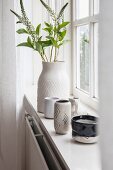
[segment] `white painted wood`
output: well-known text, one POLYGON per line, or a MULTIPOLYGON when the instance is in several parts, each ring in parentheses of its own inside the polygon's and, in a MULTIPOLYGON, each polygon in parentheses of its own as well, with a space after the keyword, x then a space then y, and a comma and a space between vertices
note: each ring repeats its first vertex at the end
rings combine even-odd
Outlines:
POLYGON ((99 21, 99 16, 98 15, 94 15, 94 16, 87 17, 82 19, 76 20, 74 22, 74 26, 78 26, 86 24, 87 24, 91 23, 89 22, 94 23, 99 21))
POLYGON ((40 170, 49 170, 44 158, 40 148, 34 135, 29 123, 28 119, 26 119, 26 170, 35 170, 39 169, 40 170))
MULTIPOLYGON (((34 169, 33 166, 34 167, 39 168, 39 166, 41 167, 41 163, 43 165, 43 169, 45 170, 49 168, 49 169, 53 170, 59 170, 63 169, 62 165, 60 165, 59 160, 57 160, 56 154, 54 152, 50 143, 49 141, 48 143, 47 136, 46 137, 45 132, 40 124, 41 124, 40 118, 37 115, 36 111, 35 113, 35 117, 37 117, 36 120, 35 118, 31 116, 31 119, 30 116, 26 117, 26 122, 28 126, 26 126, 26 144, 29 144, 27 145, 26 146, 26 164, 27 164, 26 169, 30 168, 34 169), (39 123, 37 120, 38 117, 39 120, 39 123), (33 126, 29 125, 31 124, 31 122, 33 126), (30 166, 28 165, 32 165, 33 167, 30 166), (37 164, 37 162, 38 163, 38 167, 37 164), (35 134, 34 132, 35 130, 35 134), (44 167, 45 165, 45 169, 44 167), (31 121, 32 119, 32 122, 31 121), (29 123, 30 121, 30 124, 29 123), (30 134, 32 135, 29 135, 30 134), (38 161, 39 159, 39 162, 38 161)), ((28 113, 30 114, 30 115, 34 113, 32 112, 28 113)), ((67 168, 65 169, 67 170, 67 168)), ((30 107, 30 104, 29 105, 30 107)))
POLYGON ((93 69, 95 69, 94 64, 95 64, 94 47, 94 30, 93 25, 94 23, 98 23, 99 19, 99 14, 92 15, 93 13, 93 11, 94 1, 92 0, 89 1, 89 16, 81 19, 77 19, 76 17, 76 13, 77 7, 76 0, 71 0, 73 5, 72 5, 71 9, 72 9, 72 43, 72 51, 73 55, 72 59, 73 63, 72 62, 73 71, 72 69, 73 74, 72 76, 73 82, 72 80, 73 88, 73 95, 75 96, 79 96, 79 97, 82 102, 96 110, 98 110, 98 100, 99 99, 95 98, 95 86, 94 88, 95 82, 95 76, 94 76, 96 71, 93 69), (79 80, 80 75, 79 74, 80 68, 77 67, 77 63, 79 66, 79 61, 77 59, 77 30, 76 28, 80 26, 85 25, 85 24, 89 24, 90 30, 89 30, 90 48, 90 83, 90 89, 89 94, 83 90, 78 88, 80 83, 80 78, 79 80), (78 80, 77 78, 78 76, 78 80))
POLYGON ((104 0, 100 0, 100 15, 99 40, 99 86, 100 110, 99 112, 101 117, 100 118, 100 144, 102 160, 102 170, 113 170, 113 123, 113 1, 111 0, 108 1, 104 0))

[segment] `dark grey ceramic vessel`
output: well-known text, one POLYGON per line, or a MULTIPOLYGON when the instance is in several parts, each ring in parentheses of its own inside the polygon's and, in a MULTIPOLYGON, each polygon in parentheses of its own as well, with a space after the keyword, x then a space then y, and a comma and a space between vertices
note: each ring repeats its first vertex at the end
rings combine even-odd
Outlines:
POLYGON ((79 142, 86 143, 94 143, 98 141, 98 129, 97 131, 98 125, 98 118, 94 116, 88 115, 79 115, 81 116, 76 116, 72 118, 71 122, 72 128, 72 135, 73 139, 74 139, 79 142))

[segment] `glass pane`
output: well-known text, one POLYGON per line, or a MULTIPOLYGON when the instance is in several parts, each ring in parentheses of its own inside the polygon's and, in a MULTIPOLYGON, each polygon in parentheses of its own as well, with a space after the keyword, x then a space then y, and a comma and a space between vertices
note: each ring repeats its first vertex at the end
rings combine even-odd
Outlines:
POLYGON ((94 0, 94 14, 98 14, 99 12, 99 0, 94 0))
POLYGON ((98 98, 99 98, 98 91, 98 23, 95 23, 94 26, 94 51, 95 65, 95 97, 98 98))
POLYGON ((79 88, 87 92, 89 92, 89 75, 90 65, 89 50, 89 25, 83 25, 85 26, 81 26, 77 28, 77 84, 78 88, 79 88))
POLYGON ((79 19, 84 18, 89 16, 89 0, 77 0, 77 9, 76 7, 77 13, 77 19, 79 19))

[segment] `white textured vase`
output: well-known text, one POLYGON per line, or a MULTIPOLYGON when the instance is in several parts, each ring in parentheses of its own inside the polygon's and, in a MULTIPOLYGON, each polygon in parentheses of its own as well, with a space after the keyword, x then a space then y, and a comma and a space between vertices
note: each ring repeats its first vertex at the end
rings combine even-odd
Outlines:
POLYGON ((39 78, 38 85, 38 111, 43 113, 44 111, 44 98, 49 97, 67 98, 69 97, 69 80, 66 71, 66 63, 64 62, 56 62, 52 63, 48 62, 43 62, 43 67, 42 72, 39 78))

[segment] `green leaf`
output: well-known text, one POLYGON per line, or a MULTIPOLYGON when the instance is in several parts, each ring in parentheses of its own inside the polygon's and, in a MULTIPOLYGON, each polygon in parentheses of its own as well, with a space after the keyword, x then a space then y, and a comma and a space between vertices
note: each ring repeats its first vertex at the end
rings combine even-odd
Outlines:
POLYGON ((22 46, 32 48, 34 47, 32 46, 27 42, 24 42, 19 44, 18 43, 17 47, 21 47, 22 46))
POLYGON ((51 32, 51 29, 49 28, 44 28, 43 30, 47 32, 51 32))
POLYGON ((42 37, 43 36, 39 37, 38 41, 41 41, 42 37))
POLYGON ((62 16, 66 7, 67 7, 68 3, 66 3, 62 8, 59 13, 58 18, 57 16, 58 21, 62 16))
POLYGON ((42 45, 38 42, 36 42, 36 51, 38 51, 41 55, 43 51, 42 45))
POLYGON ((21 21, 17 21, 16 24, 23 23, 21 21))
POLYGON ((46 22, 44 22, 47 27, 51 27, 51 24, 49 24, 46 22))
POLYGON ((28 35, 27 42, 32 45, 32 42, 30 37, 28 35))
POLYGON ((53 30, 54 30, 55 34, 56 33, 58 29, 57 29, 56 25, 53 30))
POLYGON ((48 37, 51 41, 53 46, 58 47, 57 41, 52 37, 48 37))
POLYGON ((28 34, 28 32, 24 29, 20 29, 16 31, 18 34, 28 34))
POLYGON ((67 31, 65 30, 61 32, 59 32, 59 41, 62 41, 63 40, 65 36, 67 31))
POLYGON ((64 22, 58 26, 58 31, 63 28, 67 26, 70 22, 64 22))
POLYGON ((63 45, 63 42, 61 42, 58 46, 58 48, 63 45))
POLYGON ((30 47, 31 46, 33 48, 34 48, 33 45, 31 38, 28 36, 27 41, 30 47))
POLYGON ((52 45, 52 44, 51 40, 46 40, 48 41, 39 41, 39 42, 42 46, 43 47, 47 47, 52 45))
POLYGON ((41 24, 39 24, 36 29, 36 33, 39 37, 41 26, 41 24))
POLYGON ((50 28, 44 28, 43 30, 49 33, 51 33, 52 29, 50 28))
POLYGON ((53 27, 52 24, 50 24, 46 22, 45 21, 45 25, 46 25, 48 29, 49 27, 52 31, 53 27))

